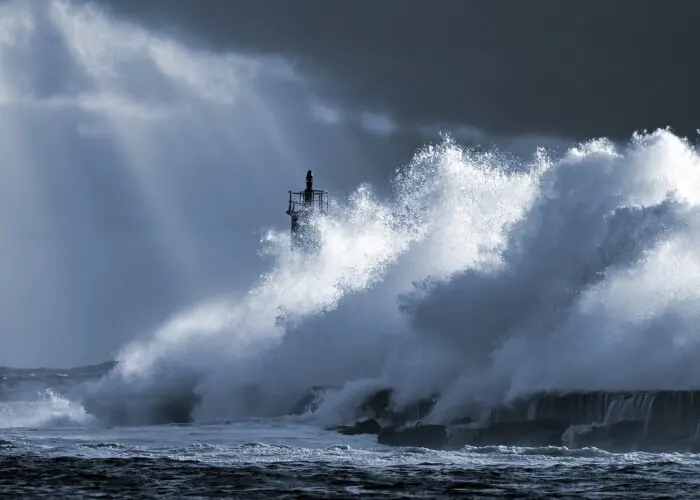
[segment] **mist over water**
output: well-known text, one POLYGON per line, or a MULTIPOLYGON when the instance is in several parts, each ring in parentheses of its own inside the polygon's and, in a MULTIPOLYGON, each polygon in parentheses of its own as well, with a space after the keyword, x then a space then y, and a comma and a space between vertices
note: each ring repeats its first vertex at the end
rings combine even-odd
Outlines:
MULTIPOLYGON (((131 216, 143 232, 130 234, 134 252, 146 252, 179 293, 180 313, 160 308, 166 321, 152 333, 119 345, 117 368, 89 389, 87 400, 103 408, 126 409, 133 421, 148 422, 154 409, 193 391, 200 399, 194 415, 198 422, 283 414, 312 384, 342 387, 317 413, 324 423, 336 422, 371 389, 393 387, 400 403, 438 392, 443 395, 431 418, 440 421, 541 389, 696 389, 700 382, 697 304, 700 298, 700 158, 695 146, 665 130, 633 136, 627 145, 596 139, 558 154, 541 150, 525 160, 497 150, 472 150, 449 138, 420 150, 408 164, 397 169, 389 199, 378 196, 371 185, 362 185, 346 198, 338 195, 331 215, 319 221, 321 247, 316 255, 291 253, 287 222, 279 217, 281 192, 297 184, 305 162, 260 113, 263 100, 249 81, 298 81, 282 64, 194 52, 133 27, 108 21, 100 12, 51 1, 49 9, 32 2, 3 7, 14 23, 0 25, 2 119, 12 115, 15 137, 0 144, 11 157, 2 174, 14 177, 22 196, 3 191, 5 252, 20 252, 30 236, 52 250, 41 257, 46 304, 31 302, 45 312, 51 297, 59 297, 54 314, 76 319, 86 307, 61 293, 74 265, 94 269, 83 290, 119 288, 119 281, 105 282, 101 270, 124 246, 114 244, 115 232, 100 233, 131 216), (57 36, 56 56, 67 64, 62 86, 43 91, 40 69, 30 68, 5 76, 47 36, 57 36), (273 226, 263 236, 261 258, 230 255, 241 267, 252 269, 246 282, 203 250, 215 239, 258 242, 252 233, 273 226), (258 159, 270 149, 249 145, 256 134, 264 134, 289 162, 254 172, 224 169, 232 156, 258 159), (52 119, 73 125, 63 136, 51 137, 46 126, 40 151, 21 141, 31 127, 36 137, 52 119), (95 262, 75 251, 83 237, 105 253, 95 262), (97 201, 85 201, 96 190, 114 198, 99 212, 97 201), (227 238, 211 229, 209 216, 227 224, 227 238), (84 154, 104 161, 97 166, 70 163, 84 154), (64 161, 60 176, 45 165, 48 158, 64 161), (12 79, 20 73, 34 78, 30 86, 12 79), (43 205, 53 196, 59 213, 43 205), (210 164, 205 176, 191 165, 210 164), (80 152, 63 150, 80 140, 80 152), (276 178, 274 189, 265 180, 276 178)), ((3 301, 15 322, 26 325, 29 306, 3 301)), ((28 269, 15 269, 17 286, 29 296, 28 269)), ((4 287, 3 298, 19 297, 4 287)))

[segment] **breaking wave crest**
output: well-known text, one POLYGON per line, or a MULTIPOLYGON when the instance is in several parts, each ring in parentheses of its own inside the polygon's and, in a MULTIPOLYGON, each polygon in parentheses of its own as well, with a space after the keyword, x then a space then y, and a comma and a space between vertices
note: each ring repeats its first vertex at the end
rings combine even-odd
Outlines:
POLYGON ((438 391, 443 396, 432 414, 437 421, 540 390, 696 389, 700 377, 694 359, 698 350, 697 311, 700 256, 698 252, 700 185, 699 157, 693 145, 662 129, 652 134, 638 134, 625 146, 598 139, 571 149, 554 159, 541 150, 530 163, 518 161, 494 151, 482 152, 464 148, 450 139, 420 151, 409 165, 397 172, 392 200, 377 200, 368 186, 362 187, 320 224, 322 246, 316 256, 290 253, 287 232, 269 232, 263 250, 274 259, 271 269, 245 296, 205 306, 172 320, 147 340, 125 347, 116 370, 94 391, 114 405, 129 405, 140 397, 139 415, 147 414, 159 404, 193 394, 183 405, 194 408, 195 419, 210 420, 283 413, 312 385, 334 385, 343 389, 323 404, 339 411, 378 387, 394 387, 398 399, 412 400, 438 391))
POLYGON ((94 417, 88 414, 82 406, 51 390, 47 389, 36 395, 35 399, 30 399, 0 402, 0 429, 69 426, 85 425, 94 421, 94 417))

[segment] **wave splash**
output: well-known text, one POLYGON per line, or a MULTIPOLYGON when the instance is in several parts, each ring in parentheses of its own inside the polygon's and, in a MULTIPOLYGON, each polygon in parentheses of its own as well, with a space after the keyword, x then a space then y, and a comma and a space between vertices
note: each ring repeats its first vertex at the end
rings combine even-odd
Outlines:
MULTIPOLYGON (((426 252, 445 251, 440 244, 450 229, 472 215, 461 212, 457 199, 463 190, 475 195, 469 202, 485 209, 494 197, 491 189, 528 191, 486 165, 490 156, 470 159, 472 177, 453 167, 469 155, 450 141, 436 148, 427 148, 396 180, 394 201, 381 203, 366 185, 357 190, 344 205, 335 206, 336 215, 319 220, 321 247, 315 255, 292 254, 287 232, 271 231, 264 240, 264 252, 275 260, 272 269, 241 299, 208 305, 174 319, 146 342, 134 343, 123 350, 114 377, 101 383, 129 388, 135 385, 157 394, 177 394, 191 390, 203 397, 199 409, 204 419, 261 412, 274 413, 289 408, 290 402, 313 383, 344 382, 338 373, 360 376, 380 367, 382 355, 367 350, 387 351, 401 332, 385 315, 391 310, 380 307, 373 316, 385 324, 385 330, 357 335, 357 330, 338 330, 336 321, 357 323, 356 312, 378 307, 377 297, 393 293, 427 273, 445 273, 445 260, 431 262, 423 257, 426 252), (340 363, 328 350, 339 350, 340 363), (435 201, 447 200, 457 211, 435 201)), ((503 209, 488 217, 475 218, 487 238, 497 240, 498 227, 518 213, 518 203, 502 203, 503 209)), ((453 252, 452 260, 476 259, 480 249, 474 248, 471 256, 453 252)), ((513 179, 530 177, 519 173, 513 179)), ((114 389, 99 388, 112 394, 114 389)))
MULTIPOLYGON (((268 272, 245 294, 211 301, 174 317, 151 336, 123 347, 115 369, 85 390, 84 405, 89 412, 119 422, 206 421, 286 413, 309 387, 333 385, 342 389, 324 400, 317 417, 333 421, 375 389, 393 387, 398 404, 438 393, 442 395, 430 418, 439 422, 541 390, 653 390, 697 388, 700 375, 697 363, 698 343, 700 168, 697 148, 666 130, 636 135, 624 146, 600 138, 556 155, 541 150, 528 162, 495 151, 464 148, 451 139, 421 149, 409 164, 397 171, 390 200, 379 199, 370 186, 362 186, 320 221, 320 252, 312 258, 290 253, 288 230, 270 231, 263 240, 263 255, 272 261, 268 272)), ((0 62, 7 70, 0 81, 0 105, 19 116, 66 111, 87 137, 118 137, 142 168, 133 173, 156 199, 161 178, 148 175, 149 158, 171 158, 160 153, 182 138, 220 118, 229 128, 222 111, 233 95, 254 96, 247 73, 285 71, 241 58, 191 52, 133 27, 115 26, 97 10, 56 1, 27 3, 11 2, 1 9, 10 21, 0 23, 0 62), (49 46, 57 50, 56 66, 66 63, 61 79, 48 78, 31 56, 49 46), (138 131, 176 128, 184 127, 147 147, 138 131), (153 72, 144 89, 138 84, 145 71, 153 72)), ((153 207, 176 263, 196 266, 163 197, 153 207)), ((27 168, 15 172, 29 194, 36 183, 19 175, 27 168)))
POLYGON ((50 389, 46 389, 37 394, 34 399, 30 399, 0 402, 0 429, 72 426, 81 426, 93 423, 96 419, 91 415, 79 404, 50 389))
POLYGON ((436 392, 443 394, 431 417, 440 421, 542 390, 596 390, 687 389, 696 387, 700 376, 693 360, 698 348, 697 311, 700 257, 698 253, 700 186, 699 156, 693 145, 662 129, 652 134, 637 134, 623 147, 601 139, 571 149, 555 160, 541 150, 532 163, 520 163, 495 151, 485 153, 463 148, 451 140, 425 148, 394 178, 395 199, 380 202, 363 186, 333 216, 321 221, 320 255, 311 259, 289 253, 287 232, 270 232, 263 245, 274 261, 271 271, 242 299, 207 306, 173 320, 147 341, 126 347, 115 372, 100 384, 101 395, 125 394, 118 404, 127 404, 137 393, 149 402, 141 409, 148 413, 152 400, 192 391, 198 404, 194 417, 201 420, 282 414, 312 385, 337 385, 343 389, 324 403, 317 414, 327 419, 378 387, 394 387, 398 400, 410 401, 436 392))

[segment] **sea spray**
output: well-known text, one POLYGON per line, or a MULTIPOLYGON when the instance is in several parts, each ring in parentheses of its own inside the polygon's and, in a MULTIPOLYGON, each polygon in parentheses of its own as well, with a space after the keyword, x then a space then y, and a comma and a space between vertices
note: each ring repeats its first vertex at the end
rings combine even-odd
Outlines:
POLYGON ((49 388, 35 395, 33 399, 26 400, 0 401, 0 429, 48 427, 71 426, 89 425, 95 422, 94 416, 90 415, 77 403, 69 400, 49 388))
POLYGON ((312 255, 290 253, 288 237, 274 231, 268 236, 266 252, 276 258, 273 267, 243 299, 223 306, 198 320, 196 314, 179 318, 160 330, 149 342, 127 346, 111 382, 121 386, 120 391, 132 386, 143 392, 143 381, 148 381, 148 393, 167 395, 191 390, 200 397, 196 418, 214 420, 244 415, 267 415, 284 413, 311 384, 344 383, 357 377, 375 376, 394 348, 404 342, 407 333, 405 320, 397 312, 395 298, 413 282, 431 275, 445 277, 469 265, 475 265, 505 242, 503 229, 521 215, 533 192, 532 172, 504 173, 496 155, 465 150, 448 138, 443 143, 425 149, 397 175, 394 199, 380 204, 366 187, 360 187, 334 215, 319 221, 320 252, 312 255), (187 371, 194 374, 174 390, 171 382, 187 371), (453 243, 465 242, 465 248, 447 245, 450 233, 457 235, 453 243), (333 377, 333 371, 344 374, 344 378, 333 377), (301 353, 297 339, 304 338, 301 353), (280 321, 280 317, 295 318, 291 321, 280 321))
MULTIPOLYGON (((651 389, 664 387, 691 388, 700 383, 696 371, 689 366, 687 347, 695 344, 697 316, 688 305, 697 302, 696 290, 698 254, 687 242, 697 239, 698 168, 700 164, 695 148, 666 130, 647 135, 636 135, 629 144, 618 148, 608 141, 594 141, 573 149, 540 176, 536 202, 509 231, 509 245, 499 253, 504 266, 495 270, 468 269, 448 281, 433 283, 428 293, 410 295, 407 300, 417 346, 442 344, 445 355, 419 372, 427 380, 447 371, 449 375, 436 382, 443 397, 432 417, 441 420, 543 389, 651 389)), ((401 370, 392 382, 403 388, 401 370)))
POLYGON ((146 344, 153 355, 148 362, 139 361, 139 349, 125 349, 121 366, 139 365, 142 375, 133 379, 115 377, 120 390, 140 392, 143 380, 150 380, 159 398, 178 373, 196 372, 185 386, 200 397, 195 419, 213 419, 282 414, 312 385, 348 386, 347 400, 342 389, 319 408, 318 416, 347 415, 338 405, 356 405, 359 393, 392 386, 399 404, 437 392, 443 395, 431 418, 439 422, 465 413, 480 415, 487 407, 541 389, 634 389, 696 386, 699 377, 690 364, 697 341, 694 331, 698 256, 695 249, 698 232, 697 194, 688 184, 697 183, 698 158, 692 146, 665 130, 638 136, 622 147, 603 140, 583 144, 555 160, 539 154, 534 163, 502 164, 502 156, 466 150, 451 140, 423 149, 396 177, 394 200, 379 203, 363 186, 345 206, 344 211, 322 222, 320 254, 312 257, 290 254, 286 235, 272 231, 267 252, 276 258, 271 270, 243 300, 223 306, 212 334, 204 338, 198 328, 207 322, 190 321, 191 335, 164 330, 146 344), (296 321, 279 322, 279 314, 294 316, 296 321), (174 339, 175 350, 168 348, 168 338, 174 339))
MULTIPOLYGON (((424 149, 396 176, 394 200, 379 203, 364 186, 344 206, 343 212, 322 222, 320 253, 313 257, 290 254, 287 237, 273 231, 268 239, 268 254, 276 257, 271 269, 243 300, 223 306, 209 336, 201 336, 208 323, 188 320, 190 334, 165 329, 144 345, 153 354, 145 363, 141 357, 144 347, 124 350, 122 367, 139 366, 141 377, 118 379, 121 390, 140 392, 142 380, 151 380, 153 394, 172 394, 159 389, 189 370, 196 374, 174 392, 191 390, 200 398, 195 418, 213 419, 283 414, 310 385, 348 385, 347 406, 357 404, 358 388, 394 387, 398 404, 439 392, 443 396, 430 418, 440 422, 464 413, 480 415, 484 408, 541 389, 640 389, 696 386, 699 377, 691 362, 697 341, 695 333, 698 273, 698 157, 692 146, 665 130, 651 134, 635 136, 628 145, 617 146, 606 140, 590 141, 553 160, 542 154, 518 167, 502 163, 503 156, 466 150, 450 140, 424 149), (287 323, 278 321, 282 314, 296 319, 287 323)), ((343 390, 326 403, 343 405, 343 390)), ((347 413, 322 407, 318 416, 347 413)))

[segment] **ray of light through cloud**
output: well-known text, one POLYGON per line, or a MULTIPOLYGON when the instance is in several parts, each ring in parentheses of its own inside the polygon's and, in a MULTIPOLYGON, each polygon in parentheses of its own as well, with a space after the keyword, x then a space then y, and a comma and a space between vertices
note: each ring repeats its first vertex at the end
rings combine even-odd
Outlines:
MULTIPOLYGON (((6 255, 17 255, 25 245, 35 246, 43 269, 44 291, 7 316, 4 353, 18 350, 22 330, 38 338, 51 335, 47 326, 31 320, 32 302, 63 296, 70 304, 61 316, 58 305, 54 326, 68 325, 77 345, 64 355, 63 364, 87 362, 95 351, 106 357, 128 339, 174 311, 172 305, 205 296, 209 289, 232 291, 258 274, 257 250, 260 228, 281 218, 286 190, 300 182, 306 163, 277 112, 270 109, 270 97, 278 107, 285 92, 305 93, 303 82, 292 66, 280 58, 197 51, 131 23, 112 19, 96 5, 59 0, 41 1, 10 1, 0 7, 0 109, 2 125, 2 181, 6 189, 3 231, 6 255), (104 321, 108 339, 91 331, 104 321), (131 301, 142 301, 139 313, 127 311, 131 301), (34 227, 33 244, 20 237, 34 227), (141 290, 128 296, 130 286, 141 290)), ((8 296, 29 283, 30 270, 19 267, 2 291, 8 296)), ((26 361, 62 357, 48 350, 26 355, 26 361)))

